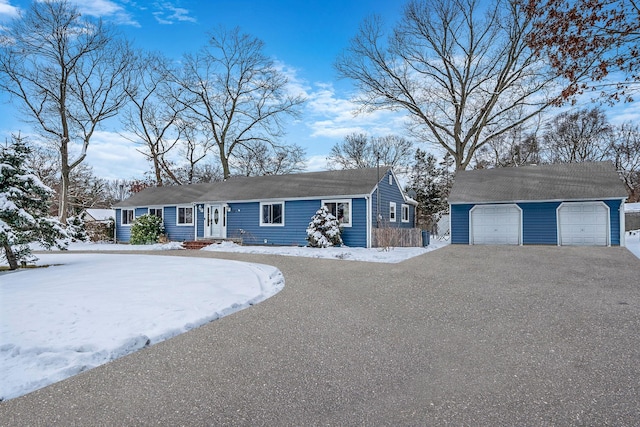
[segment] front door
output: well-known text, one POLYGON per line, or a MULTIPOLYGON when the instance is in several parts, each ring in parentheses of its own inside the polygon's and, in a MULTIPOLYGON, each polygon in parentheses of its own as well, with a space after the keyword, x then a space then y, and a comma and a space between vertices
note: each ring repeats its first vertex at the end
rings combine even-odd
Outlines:
POLYGON ((212 205, 208 205, 206 209, 205 222, 205 238, 226 238, 226 210, 224 206, 219 204, 214 204, 212 205))

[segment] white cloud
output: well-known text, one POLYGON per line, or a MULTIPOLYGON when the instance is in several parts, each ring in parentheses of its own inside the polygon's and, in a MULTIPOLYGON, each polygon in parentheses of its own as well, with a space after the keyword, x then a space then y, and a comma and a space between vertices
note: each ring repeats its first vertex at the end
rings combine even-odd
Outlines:
POLYGON ((81 13, 98 18, 109 18, 119 24, 128 25, 139 27, 140 25, 123 6, 111 0, 92 0, 79 2, 78 0, 77 5, 81 13))
POLYGON ((169 2, 156 2, 154 5, 157 10, 153 14, 159 24, 170 25, 176 22, 191 22, 193 23, 197 22, 196 18, 189 15, 190 11, 184 8, 178 7, 169 2))
POLYGON ((111 179, 128 179, 134 177, 141 177, 149 168, 147 161, 143 155, 136 150, 141 147, 128 140, 118 133, 106 131, 97 131, 93 136, 89 147, 87 151, 87 157, 85 162, 93 167, 94 174, 100 178, 111 179))
POLYGON ((306 164, 306 171, 309 172, 322 171, 327 170, 327 164, 326 155, 315 155, 307 157, 305 164, 306 164))
POLYGON ((307 105, 310 116, 314 119, 308 123, 312 137, 320 137, 341 138, 353 132, 361 132, 376 136, 395 134, 401 135, 406 133, 405 120, 405 114, 383 110, 375 111, 370 113, 364 112, 358 112, 358 106, 346 97, 339 95, 331 84, 316 84, 317 89, 309 94, 309 101, 307 105))
POLYGON ((8 0, 0 0, 0 19, 7 18, 14 18, 19 16, 20 10, 18 7, 14 6, 11 5, 8 0))

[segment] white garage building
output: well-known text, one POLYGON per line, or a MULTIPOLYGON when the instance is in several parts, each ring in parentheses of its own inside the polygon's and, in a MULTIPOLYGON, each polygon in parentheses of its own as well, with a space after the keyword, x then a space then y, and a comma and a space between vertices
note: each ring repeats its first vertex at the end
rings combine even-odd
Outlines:
POLYGON ((449 198, 451 217, 451 241, 455 244, 495 244, 518 245, 526 244, 624 246, 624 202, 627 196, 626 190, 611 162, 588 162, 584 163, 561 164, 461 171, 457 173, 449 198))

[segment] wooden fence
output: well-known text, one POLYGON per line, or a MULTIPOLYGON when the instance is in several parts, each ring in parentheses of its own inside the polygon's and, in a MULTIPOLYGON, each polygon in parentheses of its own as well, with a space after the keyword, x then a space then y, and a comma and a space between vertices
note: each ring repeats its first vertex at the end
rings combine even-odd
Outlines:
POLYGON ((423 246, 422 235, 422 230, 418 228, 413 228, 409 229, 405 228, 385 227, 381 228, 372 228, 372 247, 419 247, 423 246))

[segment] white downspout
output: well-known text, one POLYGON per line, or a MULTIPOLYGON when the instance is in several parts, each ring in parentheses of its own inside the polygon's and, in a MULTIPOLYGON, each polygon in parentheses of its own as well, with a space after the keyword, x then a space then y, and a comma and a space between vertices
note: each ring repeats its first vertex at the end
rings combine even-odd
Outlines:
POLYGON ((626 244, 626 236, 625 231, 626 227, 625 218, 625 212, 624 205, 625 207, 625 202, 623 199, 620 205, 620 246, 625 248, 626 244))
POLYGON ((367 196, 365 197, 367 206, 366 225, 366 246, 367 248, 371 248, 371 244, 372 222, 372 206, 371 197, 367 196))

